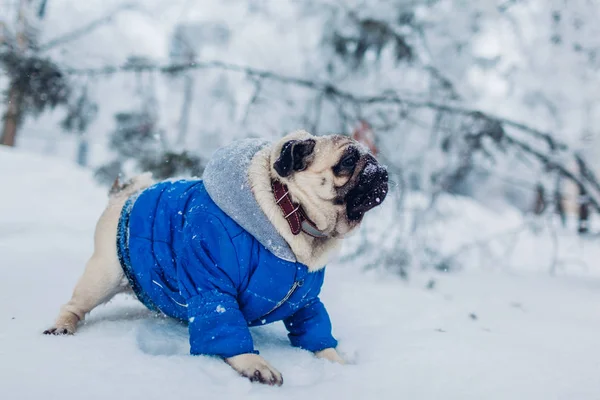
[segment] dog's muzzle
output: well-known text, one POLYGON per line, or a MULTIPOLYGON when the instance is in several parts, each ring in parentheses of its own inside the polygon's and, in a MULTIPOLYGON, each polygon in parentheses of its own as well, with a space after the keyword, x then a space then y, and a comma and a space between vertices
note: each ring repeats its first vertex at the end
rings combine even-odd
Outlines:
POLYGON ((368 211, 382 203, 388 192, 388 173, 386 168, 378 163, 374 158, 370 156, 359 176, 357 185, 348 192, 346 199, 347 215, 349 220, 354 221, 359 221, 364 215, 368 211))

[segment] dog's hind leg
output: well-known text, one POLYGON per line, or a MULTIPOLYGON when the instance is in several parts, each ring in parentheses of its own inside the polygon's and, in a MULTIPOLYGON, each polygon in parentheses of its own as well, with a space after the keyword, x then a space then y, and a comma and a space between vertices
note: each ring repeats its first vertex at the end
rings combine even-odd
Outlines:
POLYGON ((85 315, 97 306, 108 301, 117 294, 129 290, 129 285, 118 259, 116 241, 117 229, 122 209, 129 196, 152 185, 153 183, 151 174, 147 173, 136 176, 126 184, 120 184, 117 179, 109 194, 109 204, 100 217, 96 226, 94 238, 94 253, 88 262, 82 276, 79 280, 69 301, 62 307, 54 326, 43 332, 46 334, 72 334, 76 331, 78 322, 84 319, 85 315))
POLYGON ((119 193, 110 197, 109 204, 99 219, 96 228, 94 238, 94 253, 88 262, 84 272, 76 285, 70 300, 62 307, 54 326, 43 332, 47 334, 72 334, 76 331, 78 322, 84 319, 85 315, 97 306, 111 299, 114 295, 127 290, 129 286, 117 256, 116 239, 117 226, 122 208, 127 198, 127 193, 119 193))
POLYGON ((43 332, 46 334, 73 334, 77 328, 78 322, 84 319, 85 315, 97 306, 108 301, 115 295, 125 290, 127 285, 123 284, 126 280, 119 264, 115 269, 115 265, 104 258, 94 254, 88 262, 85 269, 74 290, 71 299, 62 307, 58 316, 53 326, 43 332))
POLYGON ((118 179, 109 193, 109 204, 100 217, 96 226, 94 238, 94 253, 88 262, 82 276, 79 280, 69 301, 62 308, 53 326, 43 333, 48 334, 72 334, 76 331, 78 322, 84 319, 85 315, 97 306, 108 301, 117 294, 129 290, 129 285, 118 259, 116 240, 117 229, 122 209, 128 197, 140 190, 147 188, 153 184, 151 173, 145 173, 137 176, 124 184, 120 184, 118 179))

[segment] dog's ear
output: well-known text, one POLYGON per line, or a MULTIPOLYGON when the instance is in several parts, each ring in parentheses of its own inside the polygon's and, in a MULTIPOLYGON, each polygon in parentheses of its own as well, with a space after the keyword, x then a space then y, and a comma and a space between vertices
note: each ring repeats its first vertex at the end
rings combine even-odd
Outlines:
POLYGON ((109 195, 111 195, 115 194, 121 190, 123 189, 123 185, 120 179, 120 176, 117 176, 111 187, 109 191, 109 195))
POLYGON ((279 158, 275 161, 273 166, 276 172, 282 177, 288 177, 293 172, 301 171, 307 168, 316 143, 314 139, 308 139, 304 140, 291 140, 283 144, 279 158))

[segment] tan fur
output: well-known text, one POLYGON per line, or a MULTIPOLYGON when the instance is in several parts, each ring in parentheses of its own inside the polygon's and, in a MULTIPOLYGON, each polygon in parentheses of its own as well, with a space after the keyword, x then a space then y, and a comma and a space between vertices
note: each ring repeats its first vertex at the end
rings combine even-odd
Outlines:
POLYGON ((264 358, 259 355, 251 353, 246 353, 231 357, 225 360, 231 367, 243 376, 248 378, 253 381, 257 381, 265 384, 281 386, 283 383, 283 379, 281 373, 271 366, 264 358))
MULTIPOLYGON (((252 161, 248 174, 254 194, 260 206, 278 231, 290 245, 298 260, 314 271, 324 266, 340 243, 341 238, 357 226, 340 217, 346 212, 343 206, 334 206, 331 201, 335 193, 334 188, 342 185, 349 179, 335 177, 330 168, 351 141, 340 136, 314 137, 303 131, 299 131, 287 136, 274 146, 259 152, 252 161), (317 141, 314 158, 308 169, 283 182, 288 185, 293 200, 300 203, 318 229, 330 236, 319 240, 304 234, 292 235, 287 224, 273 198, 270 182, 275 173, 272 166, 284 142, 293 138, 313 137, 317 141), (320 184, 324 178, 327 184, 320 184)), ((98 220, 94 238, 94 252, 74 290, 72 297, 61 309, 54 325, 44 333, 53 334, 74 334, 78 324, 95 307, 111 299, 114 295, 131 290, 118 260, 116 245, 116 235, 118 223, 123 206, 129 196, 153 184, 151 174, 141 174, 125 184, 116 181, 111 190, 108 205, 98 220)), ((224 360, 242 376, 268 384, 281 385, 283 381, 281 374, 257 354, 242 354, 224 360)), ((317 357, 340 363, 345 363, 334 348, 330 348, 314 353, 317 357)))
POLYGON ((339 247, 342 238, 353 230, 359 224, 347 222, 345 205, 333 205, 332 200, 336 195, 335 188, 345 184, 349 178, 337 177, 333 174, 332 168, 338 161, 347 146, 353 142, 349 139, 339 135, 316 137, 304 131, 296 131, 286 136, 274 145, 262 150, 254 156, 248 171, 249 182, 258 203, 278 232, 290 246, 299 261, 308 266, 312 272, 321 269, 332 259, 339 247), (325 238, 315 238, 306 234, 293 235, 274 198, 271 186, 271 179, 278 179, 287 185, 293 201, 299 203, 320 231, 329 236, 325 238), (309 138, 316 140, 314 157, 308 168, 287 178, 281 178, 273 168, 274 161, 278 158, 284 143, 291 140, 303 140, 309 138))
POLYGON ((122 208, 128 197, 138 191, 152 185, 152 179, 151 174, 143 174, 134 178, 123 186, 123 190, 110 195, 108 205, 100 217, 97 224, 94 237, 94 252, 87 263, 83 274, 77 283, 71 298, 61 309, 53 327, 47 330, 46 333, 65 334, 72 334, 76 331, 78 322, 84 319, 86 314, 99 305, 106 302, 119 293, 130 290, 117 256, 116 243, 117 226, 122 208))
POLYGON ((334 348, 328 348, 323 350, 315 352, 316 357, 321 359, 325 359, 332 362, 344 365, 346 363, 334 348))

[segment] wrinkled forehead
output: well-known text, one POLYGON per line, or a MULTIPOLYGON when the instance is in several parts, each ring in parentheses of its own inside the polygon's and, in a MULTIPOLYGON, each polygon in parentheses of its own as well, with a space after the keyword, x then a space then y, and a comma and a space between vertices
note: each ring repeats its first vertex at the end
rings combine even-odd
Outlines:
POLYGON ((346 152, 349 148, 354 148, 358 150, 360 154, 365 154, 369 151, 356 141, 350 137, 344 135, 334 134, 336 135, 321 136, 319 141, 320 146, 316 146, 322 151, 326 153, 330 158, 335 157, 342 157, 346 152))
POLYGON ((343 145, 347 144, 348 145, 354 142, 354 140, 349 137, 344 135, 334 134, 335 135, 330 135, 326 137, 335 145, 343 145))

